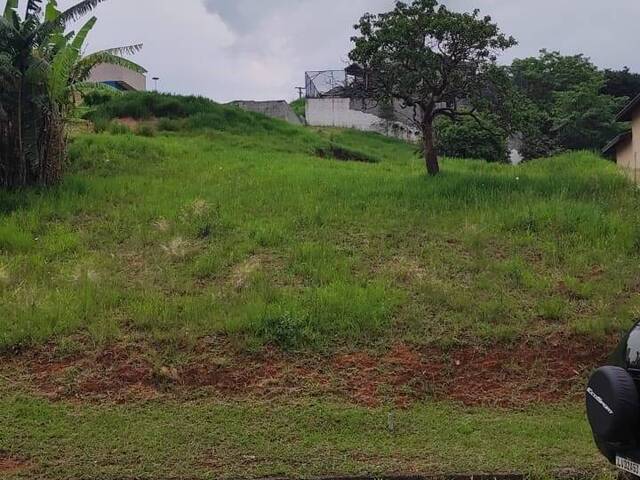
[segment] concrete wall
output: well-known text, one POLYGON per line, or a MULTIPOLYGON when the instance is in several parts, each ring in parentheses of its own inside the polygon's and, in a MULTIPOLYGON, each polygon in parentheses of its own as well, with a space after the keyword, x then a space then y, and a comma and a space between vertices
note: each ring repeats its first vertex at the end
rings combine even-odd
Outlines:
POLYGON ((385 120, 376 115, 380 110, 363 100, 353 100, 349 98, 325 98, 307 98, 306 115, 307 123, 312 126, 321 126, 347 128, 352 128, 365 131, 371 131, 413 142, 417 141, 420 137, 419 132, 402 121, 395 121, 385 120))
POLYGON ((93 68, 90 74, 89 81, 96 83, 116 83, 126 90, 146 91, 146 76, 121 66, 104 64, 99 64, 93 68))
POLYGON ((632 114, 631 121, 632 132, 630 137, 620 140, 616 147, 616 163, 635 183, 640 183, 640 109, 636 109, 632 114))
POLYGON ((283 100, 278 101, 238 101, 232 102, 232 104, 244 110, 262 114, 274 118, 280 119, 296 125, 304 125, 303 121, 298 116, 287 102, 283 100))

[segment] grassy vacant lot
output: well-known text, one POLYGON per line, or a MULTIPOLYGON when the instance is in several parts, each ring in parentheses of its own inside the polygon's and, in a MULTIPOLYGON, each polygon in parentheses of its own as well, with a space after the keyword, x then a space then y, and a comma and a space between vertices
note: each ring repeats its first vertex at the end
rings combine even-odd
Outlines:
POLYGON ((611 164, 588 153, 575 153, 516 167, 445 158, 441 177, 428 179, 411 146, 374 135, 335 130, 305 130, 230 109, 166 99, 161 108, 129 98, 99 108, 93 118, 102 133, 77 136, 71 146, 69 174, 62 186, 46 191, 0 192, 0 383, 0 475, 30 478, 162 478, 284 474, 516 471, 547 473, 570 467, 592 475, 602 471, 574 393, 619 332, 631 324, 640 307, 640 214, 637 191, 611 164), (388 412, 398 407, 396 432, 388 432, 388 412), (110 122, 114 116, 137 118, 131 128, 110 122))

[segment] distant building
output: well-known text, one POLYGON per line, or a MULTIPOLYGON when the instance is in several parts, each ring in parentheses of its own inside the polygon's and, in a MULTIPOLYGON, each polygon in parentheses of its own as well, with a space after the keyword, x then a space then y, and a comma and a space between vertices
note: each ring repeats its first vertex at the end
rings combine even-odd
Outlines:
POLYGON ((606 145, 603 150, 603 154, 609 157, 614 158, 617 164, 622 168, 636 181, 640 181, 640 167, 639 163, 640 145, 640 95, 638 95, 624 107, 615 120, 622 122, 631 122, 631 129, 617 136, 606 145))
POLYGON ((102 83, 110 86, 118 90, 125 91, 146 91, 146 77, 145 73, 139 73, 122 66, 107 64, 99 64, 93 68, 90 74, 89 81, 95 83, 102 83))
POLYGON ((295 125, 303 125, 304 123, 302 119, 298 116, 287 102, 283 100, 276 100, 272 101, 237 101, 231 102, 231 105, 235 106, 244 110, 265 115, 269 117, 283 120, 295 125))

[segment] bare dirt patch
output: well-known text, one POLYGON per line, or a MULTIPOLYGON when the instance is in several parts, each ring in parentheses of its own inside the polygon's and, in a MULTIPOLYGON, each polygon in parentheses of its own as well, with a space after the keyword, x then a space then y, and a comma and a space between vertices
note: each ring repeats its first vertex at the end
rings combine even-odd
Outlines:
POLYGON ((239 291, 245 288, 250 281, 251 276, 259 270, 265 262, 265 259, 259 256, 253 256, 241 264, 236 266, 233 270, 230 281, 235 290, 239 291))
POLYGON ((417 348, 400 342, 385 351, 345 351, 330 355, 300 353, 291 355, 269 346, 255 355, 236 350, 224 337, 203 340, 185 363, 178 365, 158 365, 149 361, 145 355, 153 347, 142 344, 114 347, 69 359, 58 359, 44 348, 2 361, 1 372, 53 400, 72 399, 124 402, 162 398, 188 398, 205 394, 213 397, 272 399, 302 397, 332 397, 367 407, 390 403, 403 408, 426 399, 450 399, 468 405, 485 405, 507 407, 522 407, 530 404, 559 402, 579 398, 587 373, 602 361, 614 342, 604 344, 577 338, 551 338, 544 341, 524 341, 514 346, 468 347, 447 350, 436 348, 417 348))
POLYGON ((0 474, 15 474, 20 472, 29 468, 29 463, 24 459, 13 456, 5 452, 0 451, 0 474))

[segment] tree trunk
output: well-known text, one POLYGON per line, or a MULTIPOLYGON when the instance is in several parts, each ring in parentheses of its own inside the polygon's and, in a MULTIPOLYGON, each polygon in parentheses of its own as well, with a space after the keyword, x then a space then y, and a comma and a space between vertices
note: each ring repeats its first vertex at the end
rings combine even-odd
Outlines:
POLYGON ((428 174, 432 176, 439 174, 440 170, 437 153, 435 147, 433 127, 432 122, 424 122, 422 130, 423 136, 424 157, 428 174))
POLYGON ((21 73, 18 89, 17 120, 18 151, 19 161, 17 186, 25 186, 27 182, 27 172, 26 157, 24 148, 23 115, 23 105, 24 83, 24 75, 21 73))

